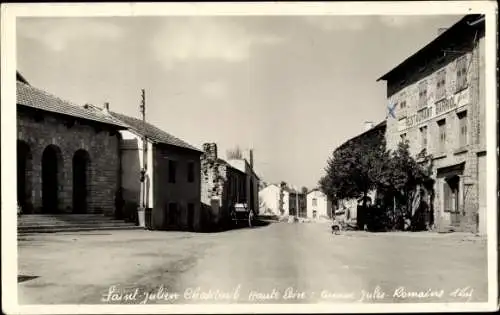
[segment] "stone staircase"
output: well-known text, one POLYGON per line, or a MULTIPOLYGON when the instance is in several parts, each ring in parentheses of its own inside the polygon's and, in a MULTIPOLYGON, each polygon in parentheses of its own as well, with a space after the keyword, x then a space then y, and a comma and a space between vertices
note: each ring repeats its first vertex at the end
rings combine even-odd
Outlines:
POLYGON ((73 232, 82 231, 109 230, 142 229, 142 228, 132 223, 99 214, 26 214, 18 217, 18 235, 37 233, 73 232))

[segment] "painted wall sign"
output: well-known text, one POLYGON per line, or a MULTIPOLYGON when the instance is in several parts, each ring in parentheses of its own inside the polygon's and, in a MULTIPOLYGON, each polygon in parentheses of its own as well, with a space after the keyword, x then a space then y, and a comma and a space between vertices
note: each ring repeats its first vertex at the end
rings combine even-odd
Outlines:
POLYGON ((424 122, 430 120, 439 115, 447 112, 459 107, 466 105, 470 102, 470 92, 469 88, 467 88, 458 93, 454 95, 439 101, 431 105, 419 110, 416 114, 408 116, 404 119, 406 126, 403 127, 403 119, 400 120, 398 124, 398 130, 400 131, 404 129, 410 128, 416 125, 424 122))

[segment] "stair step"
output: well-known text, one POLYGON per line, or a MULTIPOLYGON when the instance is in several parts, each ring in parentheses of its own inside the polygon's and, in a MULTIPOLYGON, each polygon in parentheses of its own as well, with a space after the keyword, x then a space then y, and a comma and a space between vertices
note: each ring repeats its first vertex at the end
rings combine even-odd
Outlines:
POLYGON ((134 223, 116 219, 116 218, 99 214, 34 214, 32 215, 25 215, 18 218, 18 234, 23 235, 33 233, 48 233, 82 231, 105 230, 135 229, 140 228, 134 223))
POLYGON ((56 228, 63 227, 96 227, 117 226, 126 226, 135 225, 135 224, 127 222, 110 222, 106 223, 104 222, 100 222, 98 223, 78 223, 68 224, 64 223, 50 224, 36 224, 22 225, 18 225, 18 229, 41 228, 45 228, 52 227, 56 228))
POLYGON ((91 231, 95 231, 128 230, 144 229, 145 228, 134 225, 129 226, 124 226, 104 227, 106 228, 100 227, 77 227, 55 228, 46 228, 40 229, 41 228, 32 229, 28 229, 21 231, 19 231, 18 235, 23 235, 41 233, 49 233, 68 232, 91 231))

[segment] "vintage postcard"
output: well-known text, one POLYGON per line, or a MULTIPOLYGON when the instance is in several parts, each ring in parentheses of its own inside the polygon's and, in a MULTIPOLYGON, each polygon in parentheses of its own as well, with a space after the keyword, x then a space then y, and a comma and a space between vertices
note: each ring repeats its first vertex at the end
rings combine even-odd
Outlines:
POLYGON ((5 314, 170 313, 338 313, 492 311, 498 309, 497 212, 497 97, 496 93, 497 5, 492 1, 392 2, 338 2, 2 4, 1 28, 2 210, 2 303, 5 314))

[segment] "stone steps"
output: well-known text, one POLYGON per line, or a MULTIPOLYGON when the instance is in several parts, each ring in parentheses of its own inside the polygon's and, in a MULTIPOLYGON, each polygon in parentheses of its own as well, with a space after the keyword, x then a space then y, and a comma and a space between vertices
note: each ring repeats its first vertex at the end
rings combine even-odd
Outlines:
POLYGON ((106 230, 141 229, 133 223, 123 221, 97 214, 54 214, 40 215, 36 214, 34 215, 23 215, 18 218, 18 234, 21 235, 25 234, 42 233, 71 232, 81 231, 106 230))

